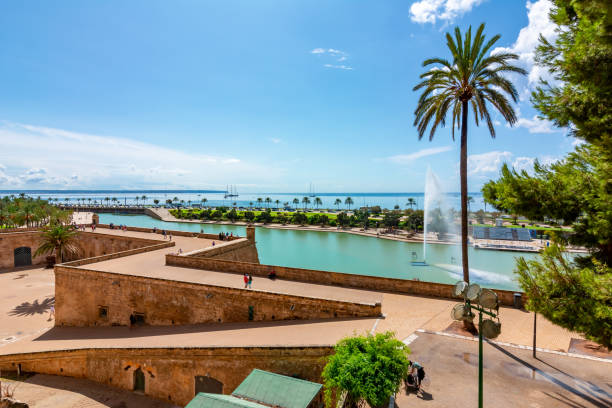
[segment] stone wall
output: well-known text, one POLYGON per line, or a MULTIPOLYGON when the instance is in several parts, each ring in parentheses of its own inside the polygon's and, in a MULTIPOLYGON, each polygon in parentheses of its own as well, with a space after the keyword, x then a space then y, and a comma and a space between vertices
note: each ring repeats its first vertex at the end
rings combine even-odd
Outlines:
POLYGON ((204 258, 211 258, 232 261, 239 261, 259 264, 258 252, 254 241, 244 238, 227 242, 221 242, 213 247, 209 247, 184 254, 184 256, 188 256, 204 258))
MULTIPOLYGON (((67 262, 85 258, 89 258, 141 248, 162 243, 159 241, 125 236, 85 232, 78 232, 78 245, 81 251, 78 255, 66 260, 67 262)), ((46 264, 46 255, 34 256, 35 251, 40 246, 41 230, 33 230, 35 231, 23 232, 4 233, 0 234, 0 270, 9 270, 14 268, 14 249, 21 247, 28 247, 31 249, 32 261, 33 266, 46 264)))
POLYGON ((59 326, 91 326, 130 325, 130 315, 143 314, 145 323, 151 325, 172 325, 205 323, 313 319, 341 317, 369 317, 381 315, 381 303, 356 303, 273 293, 255 290, 247 290, 153 278, 96 271, 57 264, 55 268, 55 324, 59 326), (107 312, 101 314, 101 308, 107 312))
MULTIPOLYGON (((257 264, 245 262, 228 261, 220 259, 166 255, 166 264, 168 265, 242 274, 249 273, 255 276, 267 276, 271 273, 275 273, 278 278, 305 282, 380 291, 455 299, 452 295, 453 285, 422 281, 399 279, 316 270, 257 264)), ((501 305, 513 306, 515 292, 496 289, 501 305)), ((524 303, 526 296, 522 294, 524 303)))
POLYGON ((132 391, 134 384, 134 371, 140 368, 145 373, 145 394, 163 400, 184 406, 195 396, 195 376, 207 376, 222 383, 222 392, 229 395, 244 379, 255 368, 321 383, 320 374, 325 363, 324 358, 332 353, 332 347, 255 347, 181 348, 178 344, 176 348, 128 349, 94 349, 72 350, 0 356, 0 371, 16 371, 20 363, 22 371, 83 378, 132 391))
POLYGON ((18 232, 4 233, 0 234, 0 270, 7 270, 15 268, 14 257, 14 249, 22 247, 28 247, 31 249, 32 261, 32 265, 44 265, 46 262, 46 255, 39 256, 35 257, 34 254, 40 243, 41 232, 37 230, 26 232, 18 232))

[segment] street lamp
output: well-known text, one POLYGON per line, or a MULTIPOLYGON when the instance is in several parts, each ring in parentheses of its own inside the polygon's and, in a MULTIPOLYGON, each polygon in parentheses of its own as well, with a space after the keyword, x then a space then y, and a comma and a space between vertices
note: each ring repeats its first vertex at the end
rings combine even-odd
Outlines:
POLYGON ((479 323, 478 327, 479 341, 479 384, 478 407, 483 408, 483 336, 490 339, 496 338, 501 332, 501 324, 499 321, 499 304, 497 294, 493 291, 489 289, 481 289, 478 284, 469 284, 463 281, 456 282, 453 292, 454 297, 464 297, 464 303, 460 303, 454 306, 451 312, 452 319, 461 321, 463 320, 472 321, 475 316, 473 311, 479 312, 479 323), (488 318, 483 320, 483 314, 487 315, 498 320, 496 321, 488 318))

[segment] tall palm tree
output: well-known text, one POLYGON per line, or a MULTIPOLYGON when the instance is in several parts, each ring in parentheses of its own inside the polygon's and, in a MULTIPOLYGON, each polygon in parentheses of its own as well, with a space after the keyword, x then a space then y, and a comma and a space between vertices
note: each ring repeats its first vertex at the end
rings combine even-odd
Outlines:
POLYGON ((298 198, 294 198, 293 201, 292 201, 295 206, 299 205, 300 201, 298 198))
POLYGON ((261 198, 257 198, 257 202, 259 207, 261 207, 261 205, 263 201, 263 199, 261 198))
POLYGON ((302 202, 304 205, 304 209, 306 209, 307 205, 310 204, 310 200, 307 196, 303 197, 302 202))
POLYGON ((278 209, 280 208, 280 200, 276 199, 275 202, 277 210, 278 209))
POLYGON ((206 205, 207 201, 208 201, 207 198, 202 198, 201 201, 203 204, 204 205, 206 205))
POLYGON ((318 210, 318 208, 321 204, 322 206, 322 201, 319 197, 315 197, 314 202, 314 203, 318 210))
POLYGON ((268 206, 269 209, 270 205, 270 204, 272 201, 270 197, 266 197, 265 201, 268 206))
POLYGON ((146 205, 146 201, 148 197, 146 195, 142 195, 141 198, 141 199, 143 203, 143 205, 146 205))
POLYGON ((249 202, 249 209, 252 210, 253 204, 253 202, 249 202))
POLYGON ((470 104, 473 110, 476 127, 481 120, 486 122, 491 137, 495 137, 495 131, 489 110, 490 103, 512 127, 516 122, 517 117, 505 94, 510 96, 515 103, 519 94, 511 81, 504 77, 507 72, 525 75, 526 71, 510 63, 519 57, 515 54, 503 52, 493 54, 488 53, 499 39, 499 34, 486 41, 483 33, 485 25, 481 23, 473 39, 470 26, 463 38, 459 28, 455 28, 454 39, 450 33, 446 33, 447 45, 451 54, 452 60, 441 58, 433 58, 423 61, 423 67, 431 67, 419 77, 423 80, 414 87, 415 91, 424 88, 417 105, 414 124, 418 129, 419 141, 431 125, 428 139, 432 140, 438 127, 445 125, 448 112, 452 115, 452 137, 454 141, 455 125, 461 129, 460 156, 461 208, 462 260, 464 281, 469 282, 469 273, 467 243, 467 146, 468 112, 470 104))
POLYGON ((468 196, 467 200, 468 212, 470 212, 470 205, 474 202, 474 198, 472 196, 468 196))
POLYGON ((77 232, 66 226, 62 225, 54 225, 44 229, 39 246, 35 252, 34 256, 37 256, 45 254, 54 253, 56 258, 56 262, 61 263, 67 256, 79 254, 80 249, 76 243, 77 232))
POLYGON ((339 211, 339 205, 342 204, 342 200, 338 198, 337 198, 334 203, 334 205, 336 205, 339 211))
POLYGON ((348 208, 350 212, 350 206, 354 203, 352 198, 351 197, 347 197, 345 200, 345 204, 349 207, 348 208))
POLYGON ((405 205, 410 206, 411 210, 415 204, 416 206, 416 200, 415 202, 414 198, 408 198, 407 200, 407 204, 405 205))

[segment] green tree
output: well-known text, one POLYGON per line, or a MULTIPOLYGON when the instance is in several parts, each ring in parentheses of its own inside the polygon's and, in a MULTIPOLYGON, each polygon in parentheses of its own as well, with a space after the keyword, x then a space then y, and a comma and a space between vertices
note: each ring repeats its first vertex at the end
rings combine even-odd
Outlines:
POLYGON ((261 208, 262 202, 263 204, 263 199, 261 198, 257 198, 258 207, 261 208))
POLYGON ((409 363, 408 357, 410 350, 405 344, 395 338, 393 332, 386 332, 373 335, 350 337, 340 340, 334 348, 334 353, 329 357, 322 374, 325 386, 324 397, 327 408, 332 406, 334 397, 346 392, 346 406, 351 407, 361 406, 363 400, 372 407, 379 407, 387 404, 391 396, 399 391, 402 381, 407 374, 409 363))
POLYGON ((318 207, 322 205, 322 201, 319 197, 315 197, 314 202, 315 207, 318 209, 318 207))
POLYGON ((238 218, 238 214, 235 208, 233 208, 225 215, 227 219, 231 221, 232 223, 236 221, 239 217, 238 218))
POLYGON ((291 221, 293 224, 304 225, 308 220, 307 216, 304 213, 300 212, 296 212, 292 215, 291 220, 291 221))
POLYGON ((517 272, 520 285, 527 295, 527 308, 538 312, 554 323, 573 331, 582 333, 588 338, 612 350, 612 269, 596 260, 591 267, 581 267, 574 264, 564 252, 564 248, 558 245, 552 245, 541 254, 541 261, 533 260, 527 261, 521 256, 517 261, 517 272))
POLYGON ((306 209, 308 205, 309 203, 310 205, 310 199, 307 197, 303 197, 302 202, 304 205, 304 209, 306 209))
POLYGON ((255 214, 251 211, 246 211, 244 214, 245 219, 249 222, 252 223, 255 218, 255 214))
POLYGON ((299 206, 300 200, 298 198, 294 198, 292 201, 295 206, 297 207, 298 204, 299 206))
POLYGON ((519 57, 515 54, 502 52, 490 55, 493 46, 499 39, 501 35, 496 35, 486 41, 484 33, 485 24, 481 24, 472 39, 472 31, 470 26, 464 36, 457 26, 454 37, 450 33, 446 34, 447 43, 452 59, 434 58, 425 60, 422 65, 429 69, 420 76, 422 82, 415 86, 414 91, 424 88, 417 105, 414 124, 418 129, 419 139, 421 139, 429 127, 429 139, 432 140, 438 127, 445 126, 449 110, 452 118, 451 133, 454 141, 455 126, 461 129, 460 152, 461 218, 463 278, 469 283, 469 266, 468 257, 467 160, 468 110, 471 104, 476 125, 485 120, 491 137, 495 137, 495 130, 489 109, 490 103, 512 127, 516 122, 517 118, 513 108, 505 95, 509 95, 513 101, 517 101, 518 93, 511 81, 503 76, 507 73, 527 74, 525 70, 510 63, 519 57))
POLYGON ((156 206, 159 204, 160 200, 158 199, 154 199, 153 201, 156 206))
POLYGON ((270 197, 266 197, 265 201, 268 206, 268 208, 270 208, 270 204, 272 201, 270 197))
POLYGON ((352 198, 351 197, 347 197, 344 202, 347 206, 349 211, 350 211, 350 208, 353 203, 354 203, 352 198))
POLYGON ((272 222, 273 218, 269 209, 265 209, 267 210, 261 212, 256 218, 257 223, 258 222, 261 222, 265 224, 272 222))
POLYGON ((412 209, 415 204, 416 206, 416 200, 415 202, 414 198, 408 198, 407 201, 406 205, 411 207, 410 208, 412 209))
POLYGON ((280 208, 280 200, 277 199, 274 201, 276 205, 277 210, 278 209, 280 208))
POLYGON ((324 227, 329 224, 329 219, 328 215, 324 214, 319 217, 319 225, 320 223, 321 227, 324 227))
POLYGON ((76 242, 77 240, 77 232, 69 227, 62 225, 54 225, 46 228, 44 230, 41 237, 39 246, 35 252, 34 256, 46 255, 52 253, 55 255, 57 263, 62 263, 62 261, 68 257, 76 255, 80 252, 80 249, 76 242))
POLYGON ((350 218, 347 214, 346 212, 342 212, 338 214, 337 217, 336 221, 339 226, 344 228, 350 224, 350 218))
POLYGON ((334 203, 334 205, 336 205, 338 210, 339 210, 339 206, 342 204, 342 200, 339 198, 337 198, 334 203))

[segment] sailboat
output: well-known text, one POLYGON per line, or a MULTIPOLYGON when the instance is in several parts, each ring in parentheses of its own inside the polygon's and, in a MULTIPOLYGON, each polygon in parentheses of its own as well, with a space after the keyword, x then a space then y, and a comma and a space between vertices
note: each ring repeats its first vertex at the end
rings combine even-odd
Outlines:
POLYGON ((315 193, 313 184, 311 183, 310 183, 308 195, 310 197, 315 197, 315 193))
POLYGON ((239 196, 235 185, 233 186, 228 185, 226 189, 226 194, 225 192, 224 198, 237 197, 239 196))

